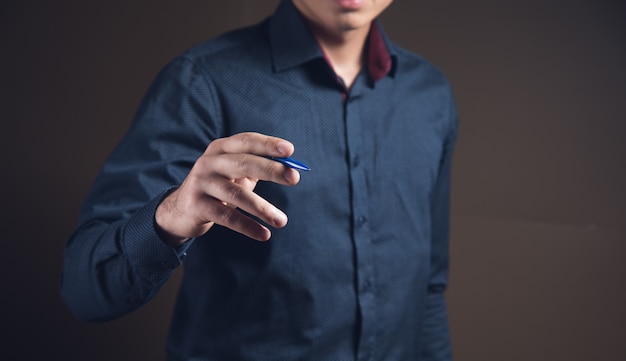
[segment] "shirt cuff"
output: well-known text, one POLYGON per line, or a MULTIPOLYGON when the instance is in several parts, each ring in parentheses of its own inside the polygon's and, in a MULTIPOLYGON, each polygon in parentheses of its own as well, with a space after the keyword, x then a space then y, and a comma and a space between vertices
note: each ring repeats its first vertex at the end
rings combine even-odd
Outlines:
POLYGON ((134 213, 129 219, 124 230, 123 241, 123 247, 130 263, 136 272, 144 279, 153 282, 161 282, 165 278, 177 267, 181 264, 186 252, 192 241, 191 239, 181 246, 175 248, 168 245, 161 239, 157 231, 155 221, 155 212, 161 202, 173 189, 169 189, 156 197, 145 206, 134 213))

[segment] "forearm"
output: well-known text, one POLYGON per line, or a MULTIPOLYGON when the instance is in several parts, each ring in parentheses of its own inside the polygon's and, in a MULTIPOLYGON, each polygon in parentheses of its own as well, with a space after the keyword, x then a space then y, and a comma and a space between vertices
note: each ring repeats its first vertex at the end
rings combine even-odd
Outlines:
POLYGON ((180 264, 179 251, 166 245, 159 237, 154 226, 154 212, 162 196, 159 196, 142 208, 133 213, 130 217, 111 222, 100 220, 88 221, 75 232, 65 248, 61 293, 66 303, 78 319, 89 321, 102 321, 119 317, 135 309, 149 301, 167 280, 173 269, 180 264))
POLYGON ((181 185, 194 163, 209 143, 221 134, 221 113, 218 109, 214 89, 203 69, 182 56, 163 69, 145 96, 127 133, 106 161, 81 209, 78 229, 68 242, 65 250, 61 292, 66 302, 78 318, 88 320, 104 320, 118 317, 133 310, 150 300, 180 262, 176 248, 166 246, 155 228, 155 214, 157 207, 170 190, 181 185))

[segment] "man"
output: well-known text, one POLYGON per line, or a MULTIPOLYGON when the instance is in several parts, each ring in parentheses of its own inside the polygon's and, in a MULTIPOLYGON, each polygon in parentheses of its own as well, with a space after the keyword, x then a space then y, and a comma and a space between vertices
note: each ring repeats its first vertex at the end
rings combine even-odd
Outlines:
POLYGON ((283 0, 272 17, 258 25, 230 33, 189 50, 165 68, 147 94, 126 137, 108 159, 81 211, 78 228, 66 246, 62 295, 79 319, 104 320, 122 316, 150 300, 184 258, 185 270, 166 348, 169 360, 443 360, 451 359, 444 293, 447 281, 449 184, 451 156, 457 129, 455 106, 449 85, 439 70, 387 40, 375 19, 393 0, 283 0), (313 169, 303 175, 268 157, 288 157, 295 153, 313 169))

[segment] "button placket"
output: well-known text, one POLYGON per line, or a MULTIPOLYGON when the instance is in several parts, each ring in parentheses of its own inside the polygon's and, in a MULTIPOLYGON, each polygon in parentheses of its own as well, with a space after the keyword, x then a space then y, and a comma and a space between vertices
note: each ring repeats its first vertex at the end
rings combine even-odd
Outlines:
MULTIPOLYGON (((363 126, 360 111, 360 96, 356 98, 349 98, 345 103, 345 117, 346 133, 350 173, 351 191, 351 202, 353 229, 352 234, 356 260, 356 273, 358 281, 357 292, 361 316, 361 332, 359 346, 359 360, 368 360, 373 353, 377 327, 376 312, 375 274, 374 270, 375 264, 368 222, 369 214, 369 206, 367 190, 367 168, 364 164, 363 152, 364 146, 363 126)), ((357 79, 353 90, 358 90, 359 84, 357 79)))

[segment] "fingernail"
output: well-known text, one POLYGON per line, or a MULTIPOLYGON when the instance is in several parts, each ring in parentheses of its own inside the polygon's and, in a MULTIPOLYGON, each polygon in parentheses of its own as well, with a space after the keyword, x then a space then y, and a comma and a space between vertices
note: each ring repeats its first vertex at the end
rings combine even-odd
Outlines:
POLYGON ((287 169, 286 169, 283 175, 285 180, 290 184, 294 184, 298 183, 299 179, 299 172, 293 169, 289 169, 291 168, 287 169))
POLYGON ((274 212, 274 224, 279 227, 286 225, 287 221, 287 216, 282 212, 278 210, 277 210, 275 211, 274 212))
POLYGON ((284 173, 283 174, 284 179, 289 183, 291 183, 293 179, 291 169, 285 169, 284 173))
POLYGON ((298 173, 292 169, 285 169, 285 172, 283 172, 283 178, 290 184, 294 183, 296 181, 295 178, 294 173, 298 173))
POLYGON ((268 241, 271 237, 271 231, 265 227, 264 228, 265 233, 262 238, 262 241, 268 241))
POLYGON ((289 150, 289 146, 288 144, 284 142, 280 142, 279 144, 278 142, 277 148, 278 152, 282 155, 288 155, 289 150))

